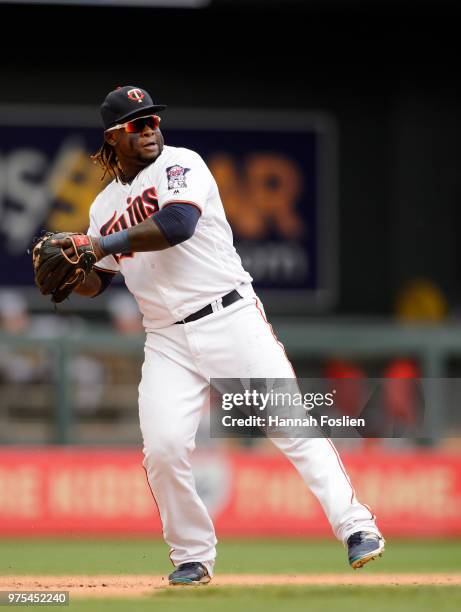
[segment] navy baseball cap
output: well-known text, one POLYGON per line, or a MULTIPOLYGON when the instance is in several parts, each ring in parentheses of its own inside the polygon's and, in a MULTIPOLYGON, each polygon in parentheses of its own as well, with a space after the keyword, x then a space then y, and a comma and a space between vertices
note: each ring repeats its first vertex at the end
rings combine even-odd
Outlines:
POLYGON ((152 99, 147 91, 139 87, 127 85, 110 92, 106 97, 101 107, 101 113, 105 130, 119 123, 123 123, 132 119, 167 109, 167 105, 154 104, 152 99))

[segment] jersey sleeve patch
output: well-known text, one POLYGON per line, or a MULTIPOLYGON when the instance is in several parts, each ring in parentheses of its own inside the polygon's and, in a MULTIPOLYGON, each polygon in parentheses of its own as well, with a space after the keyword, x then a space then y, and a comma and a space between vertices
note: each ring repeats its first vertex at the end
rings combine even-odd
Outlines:
POLYGON ((174 165, 166 168, 167 179, 168 183, 168 190, 174 189, 187 188, 186 178, 186 174, 190 171, 190 168, 186 168, 179 165, 174 165))

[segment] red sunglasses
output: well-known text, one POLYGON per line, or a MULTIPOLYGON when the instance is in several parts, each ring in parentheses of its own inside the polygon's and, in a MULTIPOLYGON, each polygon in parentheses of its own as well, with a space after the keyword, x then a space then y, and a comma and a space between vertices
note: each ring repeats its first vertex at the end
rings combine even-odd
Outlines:
POLYGON ((142 116, 122 124, 115 125, 104 131, 108 132, 124 128, 126 133, 141 133, 143 130, 145 125, 155 130, 159 128, 161 118, 156 115, 149 115, 147 116, 142 116))

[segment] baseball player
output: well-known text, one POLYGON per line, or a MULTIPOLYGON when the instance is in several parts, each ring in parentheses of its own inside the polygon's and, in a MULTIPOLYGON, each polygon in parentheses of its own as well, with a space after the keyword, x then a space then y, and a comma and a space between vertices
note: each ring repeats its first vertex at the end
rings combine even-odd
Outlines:
MULTIPOLYGON (((138 303, 146 332, 145 357, 139 389, 139 414, 144 446, 144 469, 162 520, 164 538, 171 548, 170 557, 175 567, 169 578, 170 584, 206 584, 213 575, 217 542, 212 521, 195 487, 190 460, 202 408, 208 397, 210 378, 295 378, 292 366, 266 318, 263 306, 253 289, 251 276, 244 269, 233 245, 232 234, 226 218, 216 182, 202 158, 195 151, 164 145, 158 113, 167 107, 154 103, 146 90, 136 86, 125 86, 109 92, 101 107, 104 130, 104 142, 94 158, 114 180, 96 197, 91 207, 88 233, 97 264, 74 290, 81 295, 93 297, 104 291, 118 272, 123 274, 126 284, 138 303)), ((355 569, 384 552, 384 542, 370 508, 359 502, 335 447, 325 438, 278 438, 272 440, 288 458, 321 504, 337 538, 348 547, 349 562, 355 569)), ((72 243, 68 237, 55 242, 65 249, 72 243)))

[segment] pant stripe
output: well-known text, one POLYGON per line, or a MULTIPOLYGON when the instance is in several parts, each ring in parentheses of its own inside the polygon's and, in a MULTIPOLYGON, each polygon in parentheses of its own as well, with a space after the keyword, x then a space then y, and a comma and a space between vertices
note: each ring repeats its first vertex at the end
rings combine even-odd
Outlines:
MULTIPOLYGON (((351 504, 355 496, 357 501, 357 497, 349 477, 344 467, 337 451, 334 445, 329 438, 326 438, 333 450, 335 454, 342 471, 350 487, 352 492, 351 497, 351 504)), ((376 517, 368 506, 360 502, 357 502, 364 507, 370 512, 371 518, 373 521, 376 517)))
MULTIPOLYGON (((161 523, 162 523, 162 532, 164 536, 164 531, 162 519, 158 503, 155 496, 152 488, 149 481, 148 477, 147 470, 143 464, 142 468, 143 467, 145 474, 147 483, 153 499, 157 509, 161 523)), ((174 549, 173 548, 170 552, 170 556, 173 551, 174 549)), ((171 561, 171 556, 170 559, 171 561)))
POLYGON ((264 314, 260 307, 259 308, 258 299, 254 297, 256 307, 264 321, 269 327, 272 334, 272 335, 277 343, 282 349, 289 364, 293 373, 293 374, 296 379, 296 375, 293 367, 288 357, 284 346, 278 339, 276 335, 273 330, 272 326, 264 315, 264 314))

